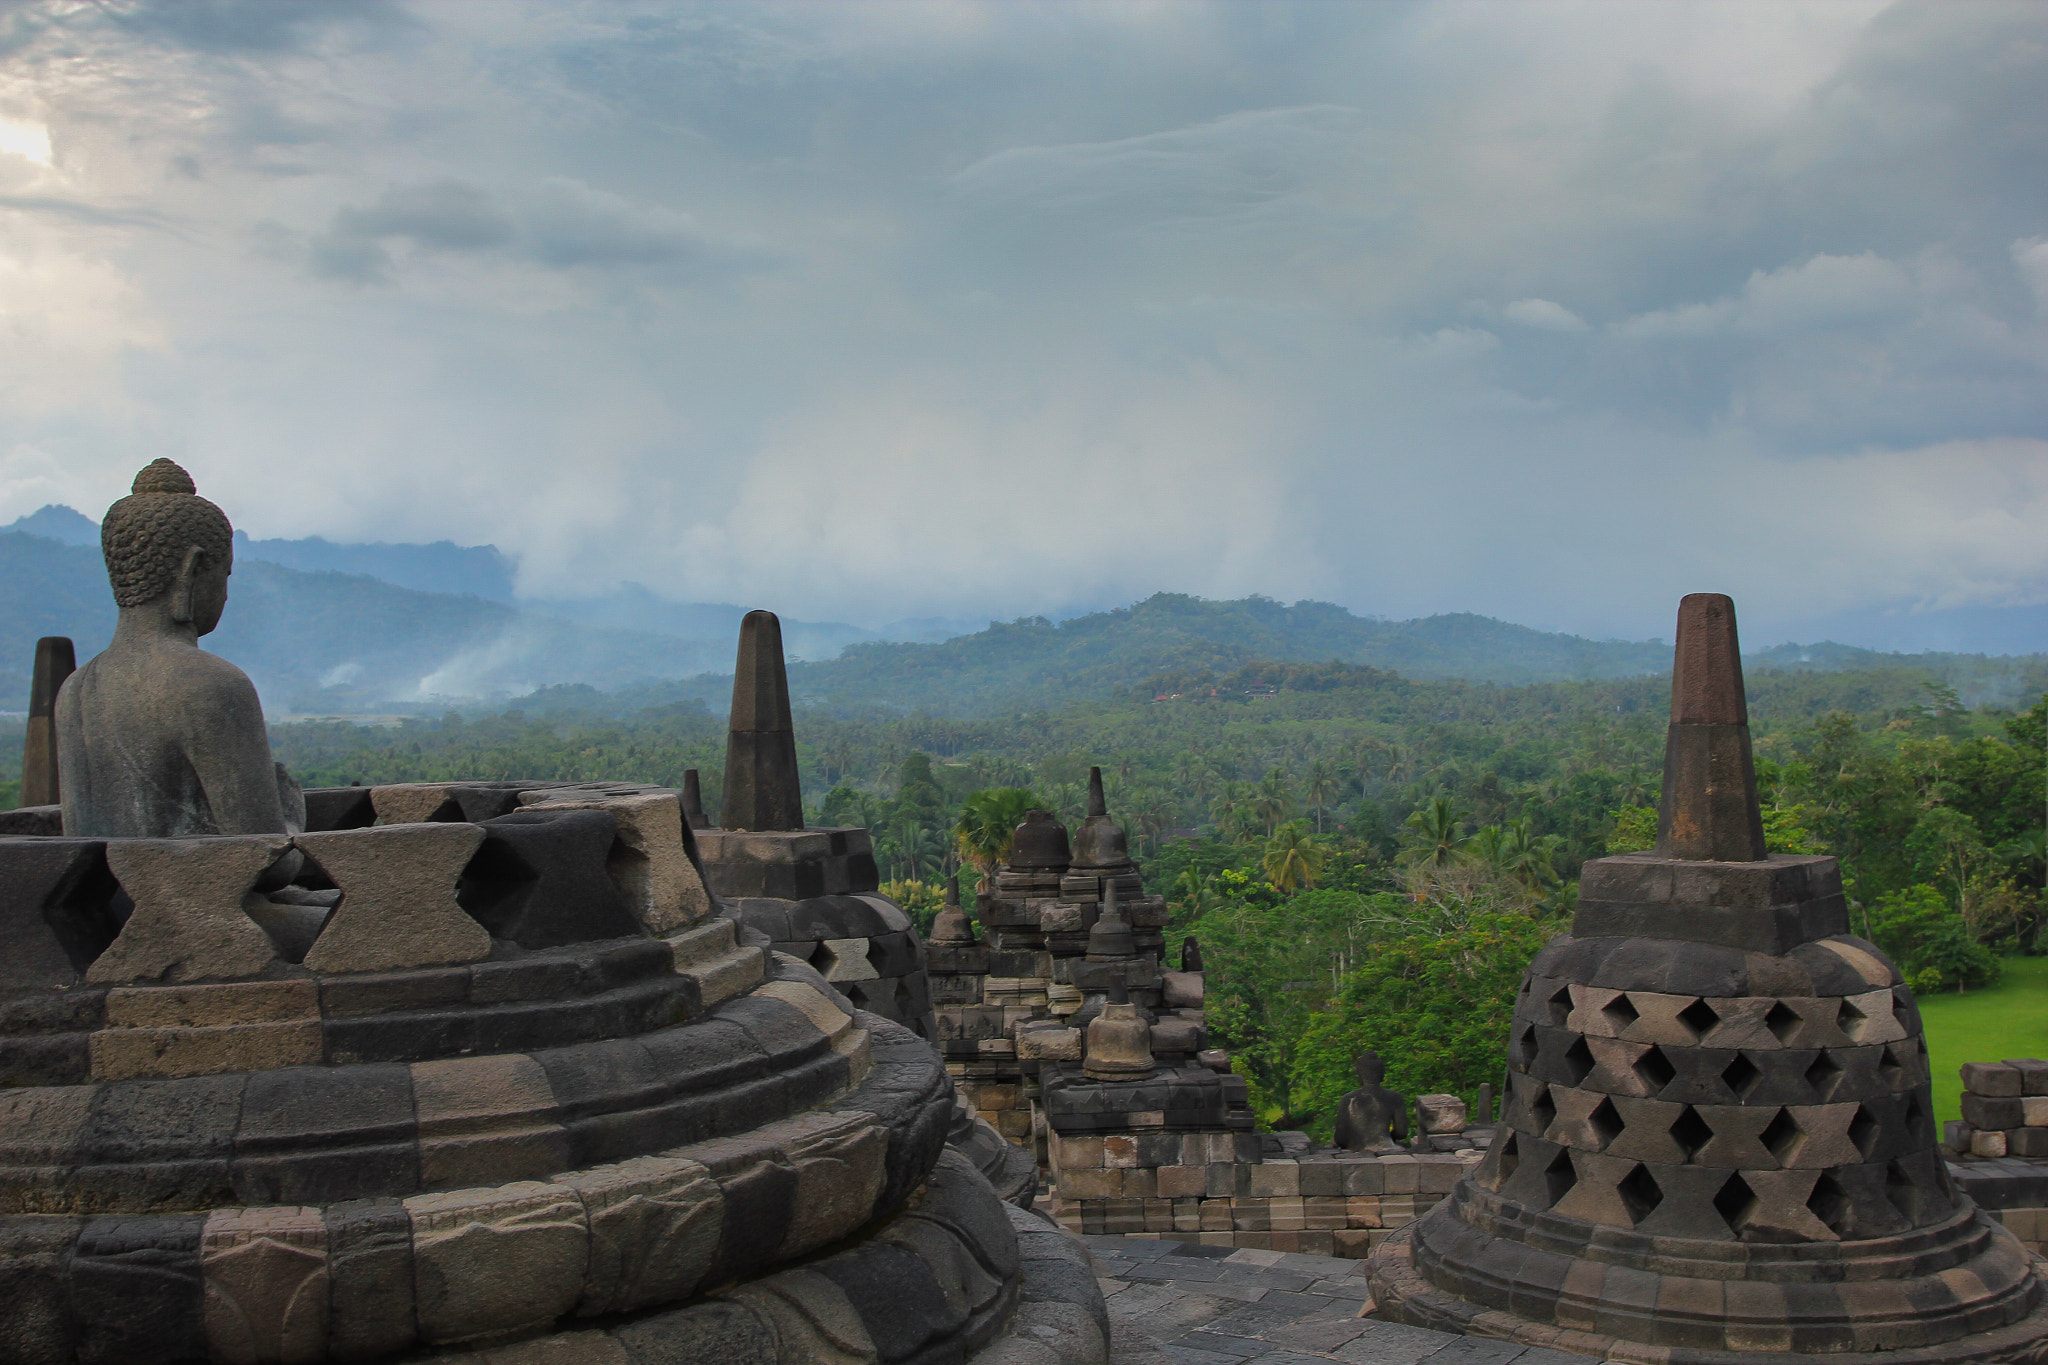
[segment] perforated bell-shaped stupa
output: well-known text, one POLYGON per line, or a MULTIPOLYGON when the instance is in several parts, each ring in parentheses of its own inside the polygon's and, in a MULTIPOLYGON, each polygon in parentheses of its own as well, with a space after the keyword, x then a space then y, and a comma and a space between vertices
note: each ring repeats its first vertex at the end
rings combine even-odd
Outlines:
POLYGON ((1381 1317, 1610 1359, 1708 1365, 1824 1359, 1870 1365, 2038 1361, 2048 1357, 2048 1311, 2026 1250, 1954 1186, 1938 1150, 1927 1053, 1916 1004, 1895 966, 1873 945, 1852 935, 1835 858, 1766 853, 1756 790, 1732 601, 1698 593, 1681 601, 1657 849, 1587 862, 1573 928, 1536 956, 1524 979, 1510 1031, 1506 1120, 1485 1159, 1431 1214, 1390 1237, 1375 1256, 1370 1278, 1381 1317))

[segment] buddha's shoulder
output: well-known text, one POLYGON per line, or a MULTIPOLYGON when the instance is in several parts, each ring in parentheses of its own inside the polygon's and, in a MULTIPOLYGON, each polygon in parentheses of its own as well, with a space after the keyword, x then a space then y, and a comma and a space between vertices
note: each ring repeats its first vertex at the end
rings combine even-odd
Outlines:
POLYGON ((96 683, 141 691, 177 701, 180 705, 237 704, 256 699, 253 683, 239 667, 219 656, 200 649, 170 647, 117 654, 111 650, 98 656, 78 671, 96 683))

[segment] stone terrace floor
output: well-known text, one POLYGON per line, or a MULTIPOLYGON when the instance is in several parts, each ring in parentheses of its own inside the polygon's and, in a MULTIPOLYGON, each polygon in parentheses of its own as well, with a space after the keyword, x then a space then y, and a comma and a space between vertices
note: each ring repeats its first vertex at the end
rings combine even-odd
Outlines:
POLYGON ((1096 1261, 1114 1330, 1112 1365, 1307 1365, 1331 1361, 1357 1365, 1590 1365, 1587 1357, 1358 1318, 1366 1297, 1363 1261, 1108 1235, 1082 1237, 1096 1261))

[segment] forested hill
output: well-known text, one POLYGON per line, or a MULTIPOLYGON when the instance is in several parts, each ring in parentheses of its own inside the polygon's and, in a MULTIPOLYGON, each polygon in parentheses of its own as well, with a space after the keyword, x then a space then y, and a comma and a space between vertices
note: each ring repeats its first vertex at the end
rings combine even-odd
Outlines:
POLYGON ((1338 661, 1387 669, 1411 677, 1514 683, 1628 677, 1669 668, 1669 646, 1655 642, 1598 641, 1547 633, 1471 614, 1451 614, 1400 622, 1357 616, 1334 604, 1306 601, 1289 606, 1261 596, 1222 602, 1163 592, 1128 607, 1081 616, 1056 624, 1042 617, 1025 618, 937 644, 862 643, 850 646, 838 660, 802 665, 791 678, 796 690, 821 700, 950 711, 980 711, 1028 698, 1107 696, 1155 674, 1221 673, 1255 661, 1338 661))
MULTIPOLYGON (((1163 593, 1128 607, 1053 623, 1041 617, 1025 618, 936 644, 857 643, 836 660, 793 665, 792 693, 816 705, 967 715, 1140 693, 1146 698, 1215 687, 1240 692, 1279 682, 1274 665, 1332 663, 1373 668, 1420 680, 1452 679, 1505 685, 1622 679, 1669 672, 1672 646, 1660 641, 1601 641, 1544 632, 1472 614, 1446 614, 1402 622, 1357 616, 1333 604, 1305 601, 1289 606, 1259 596, 1224 602, 1163 593)), ((1886 655, 1842 645, 1783 645, 1748 655, 1753 669, 1793 671, 1904 667, 1958 687, 1966 701, 2011 703, 2041 671, 2022 660, 1951 655, 1886 655)), ((704 678, 693 693, 717 706, 719 682, 704 678)), ((1313 686, 1308 673, 1297 671, 1289 687, 1313 686)))

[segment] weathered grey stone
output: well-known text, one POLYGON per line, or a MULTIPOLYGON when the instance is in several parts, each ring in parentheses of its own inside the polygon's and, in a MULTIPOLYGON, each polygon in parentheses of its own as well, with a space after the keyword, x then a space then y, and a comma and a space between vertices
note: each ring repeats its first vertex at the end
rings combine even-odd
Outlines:
POLYGON ((490 954, 489 933, 462 909, 456 898, 457 880, 485 836, 481 826, 443 822, 301 834, 294 841, 342 891, 342 900, 304 961, 308 967, 321 972, 350 972, 447 965, 481 960, 490 954))
POLYGON ((463 872, 456 897, 466 912, 484 926, 492 937, 534 949, 639 933, 639 924, 624 894, 605 868, 618 836, 617 826, 607 811, 580 806, 521 810, 483 822, 486 840, 463 872))
POLYGON ((30 700, 26 724, 19 794, 20 806, 56 805, 60 803, 55 707, 58 690, 76 668, 74 644, 68 637, 43 637, 36 642, 30 700))
POLYGON ((710 897, 685 847, 681 804, 673 792, 651 792, 592 799, 565 792, 561 797, 539 803, 539 809, 603 809, 616 820, 618 843, 607 863, 609 873, 625 895, 641 928, 653 935, 668 935, 702 919, 711 912, 710 897))
POLYGON ((76 836, 160 838, 205 834, 267 834, 287 831, 287 807, 255 689, 239 668, 195 643, 219 624, 232 565, 232 531, 220 509, 196 495, 190 476, 168 460, 155 461, 136 476, 132 494, 109 507, 102 524, 102 542, 119 615, 111 644, 64 682, 56 702, 57 745, 66 831, 76 836))
POLYGON ((341 1360, 370 1359, 409 1347, 417 1337, 411 1219, 404 1205, 394 1199, 354 1201, 332 1205, 324 1209, 328 1233, 328 1271, 330 1287, 330 1355, 341 1360))
POLYGON ((682 1299, 695 1291, 714 1263, 723 1221, 723 1199, 717 1182, 701 1164, 676 1156, 648 1156, 596 1168, 562 1173, 557 1182, 575 1190, 584 1202, 590 1233, 590 1255, 576 1313, 584 1316, 631 1311, 682 1299))
POLYGON ((327 1230, 320 1211, 314 1208, 274 1207, 217 1210, 207 1217, 201 1244, 205 1330, 212 1359, 227 1365, 316 1365, 325 1358, 328 1332, 329 1288, 327 1268, 327 1230))
POLYGON ((172 987, 117 988, 107 994, 106 1027, 90 1036, 92 1078, 105 1081, 142 1077, 192 1076, 316 1064, 322 1061, 322 1040, 317 992, 312 981, 300 979, 172 987))
POLYGON ((825 1276, 809 1270, 791 1270, 727 1292, 728 1298, 749 1308, 773 1331, 779 1360, 815 1362, 819 1365, 871 1365, 878 1357, 873 1342, 859 1316, 838 1285, 825 1276))
POLYGON ((462 813, 452 784, 411 783, 380 786, 371 789, 370 794, 378 825, 397 825, 421 823, 461 821, 462 813))
POLYGON ((133 901, 135 908, 118 936, 86 973, 89 982, 153 981, 169 982, 256 975, 270 966, 275 956, 271 941, 246 911, 245 902, 262 876, 287 851, 290 841, 281 835, 168 839, 119 839, 107 844, 108 868, 133 901))
POLYGON ((113 941, 121 927, 110 905, 116 885, 106 868, 103 842, 92 840, 26 840, 0 844, 0 938, 9 948, 0 958, 0 989, 63 986, 73 983, 113 941))
POLYGON ((422 1340, 448 1344, 542 1328, 573 1308, 582 1294, 588 1262, 588 1229, 576 1193, 561 1184, 517 1180, 507 1184, 415 1196, 403 1202, 412 1221, 417 1319, 422 1340))
POLYGON ((553 1093, 542 1066, 525 1054, 499 1054, 412 1063, 411 1072, 419 1135, 421 1180, 430 1187, 491 1183, 508 1179, 528 1179, 560 1171, 569 1165, 567 1136, 557 1118, 553 1093))
POLYGON ((720 825, 725 830, 795 830, 803 828, 801 792, 779 621, 774 613, 755 609, 742 620, 729 725, 727 760, 720 825))

